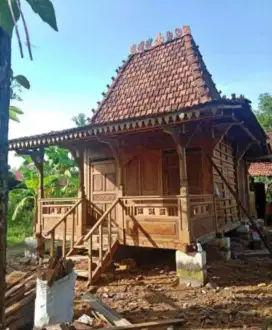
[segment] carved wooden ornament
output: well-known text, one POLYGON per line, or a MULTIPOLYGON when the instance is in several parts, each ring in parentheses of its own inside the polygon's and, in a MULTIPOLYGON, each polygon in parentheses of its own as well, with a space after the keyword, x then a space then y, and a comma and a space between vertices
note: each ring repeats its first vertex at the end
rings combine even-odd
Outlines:
POLYGON ((135 54, 137 52, 137 48, 136 44, 133 44, 130 49, 130 53, 133 54, 135 54))
POLYGON ((143 40, 138 46, 138 52, 143 52, 144 50, 144 46, 145 44, 143 40))
POLYGON ((150 49, 152 47, 152 43, 153 39, 151 38, 149 39, 145 42, 145 49, 150 49))
POLYGON ((173 33, 170 31, 168 31, 166 35, 167 37, 167 41, 171 41, 173 38, 173 33))
POLYGON ((156 37, 155 42, 155 46, 162 44, 164 41, 164 39, 161 33, 159 32, 156 37))

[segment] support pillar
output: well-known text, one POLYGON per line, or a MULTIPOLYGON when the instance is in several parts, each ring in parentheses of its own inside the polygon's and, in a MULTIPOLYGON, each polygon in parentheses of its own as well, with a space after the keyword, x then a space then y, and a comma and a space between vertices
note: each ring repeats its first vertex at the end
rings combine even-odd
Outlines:
POLYGON ((180 189, 179 207, 180 223, 180 239, 183 243, 187 245, 191 245, 192 241, 192 236, 190 218, 190 211, 188 191, 187 169, 186 166, 186 145, 188 145, 188 138, 182 145, 181 140, 181 129, 177 127, 165 127, 164 132, 171 135, 174 141, 175 145, 179 158, 180 189))
POLYGON ((69 149, 79 169, 79 182, 78 197, 79 199, 83 199, 82 203, 79 205, 78 210, 78 218, 79 220, 76 226, 76 234, 78 240, 84 233, 86 227, 87 215, 87 206, 88 208, 85 190, 84 175, 84 154, 85 150, 81 149, 69 149))

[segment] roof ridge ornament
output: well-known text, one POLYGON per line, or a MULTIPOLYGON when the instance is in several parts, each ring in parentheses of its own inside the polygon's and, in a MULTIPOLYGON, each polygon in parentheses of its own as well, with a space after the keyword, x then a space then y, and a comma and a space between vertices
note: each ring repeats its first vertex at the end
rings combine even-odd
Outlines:
POLYGON ((164 43, 164 39, 163 35, 159 32, 156 37, 155 41, 154 46, 157 46, 164 43))
POLYGON ((130 55, 132 55, 146 51, 151 49, 164 43, 165 42, 170 42, 175 39, 185 37, 183 36, 189 35, 191 34, 191 30, 189 25, 186 25, 181 28, 176 28, 175 31, 175 37, 172 31, 167 31, 166 36, 166 41, 162 33, 159 32, 156 37, 155 40, 154 44, 152 45, 153 40, 154 39, 150 38, 144 42, 145 41, 141 41, 139 45, 133 44, 130 48, 130 55))

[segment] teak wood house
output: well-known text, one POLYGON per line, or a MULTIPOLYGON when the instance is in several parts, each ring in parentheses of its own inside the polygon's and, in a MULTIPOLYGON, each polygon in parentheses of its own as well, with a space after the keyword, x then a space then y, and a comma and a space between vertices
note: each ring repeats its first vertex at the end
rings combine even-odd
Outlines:
POLYGON ((175 30, 175 38, 171 32, 167 32, 166 41, 159 33, 153 46, 151 40, 132 46, 130 55, 117 70, 117 75, 112 82, 87 126, 16 139, 9 141, 9 149, 31 154, 40 171, 40 194, 36 232, 50 238, 53 254, 55 240, 62 240, 64 248, 69 244, 69 249, 64 249, 64 253, 71 254, 84 245, 89 248, 89 281, 93 280, 101 273, 119 244, 124 245, 173 249, 187 251, 195 242, 204 240, 207 236, 233 228, 243 217, 234 198, 214 168, 213 163, 218 167, 244 205, 248 207, 249 199, 247 159, 268 154, 267 138, 251 110, 250 102, 242 96, 237 98, 233 94, 231 99, 221 97, 205 65, 188 26, 175 30), (70 149, 80 168, 79 198, 55 199, 43 197, 43 149, 51 145, 56 145, 70 149), (93 266, 95 248, 99 250, 98 262, 93 266))

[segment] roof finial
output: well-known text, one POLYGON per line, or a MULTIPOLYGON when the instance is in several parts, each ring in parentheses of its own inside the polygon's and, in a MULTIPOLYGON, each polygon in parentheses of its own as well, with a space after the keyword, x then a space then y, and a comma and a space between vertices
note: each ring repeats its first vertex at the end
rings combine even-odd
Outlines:
POLYGON ((152 43, 153 39, 151 38, 149 38, 145 43, 145 49, 147 50, 152 48, 152 43))
POLYGON ((176 38, 178 38, 182 37, 182 30, 178 28, 176 28, 175 31, 176 38))
POLYGON ((171 41, 173 38, 173 33, 170 31, 169 30, 166 34, 167 37, 167 41, 171 41))
POLYGON ((144 50, 144 41, 142 41, 138 46, 138 52, 143 52, 144 50))
POLYGON ((183 26, 181 30, 182 32, 182 36, 189 35, 191 34, 191 31, 190 26, 186 25, 184 26, 183 26))
POLYGON ((132 55, 136 53, 137 49, 137 45, 135 44, 133 44, 130 49, 130 54, 132 54, 132 55))
POLYGON ((156 37, 155 42, 155 46, 162 44, 164 41, 164 39, 161 33, 159 32, 156 37))

